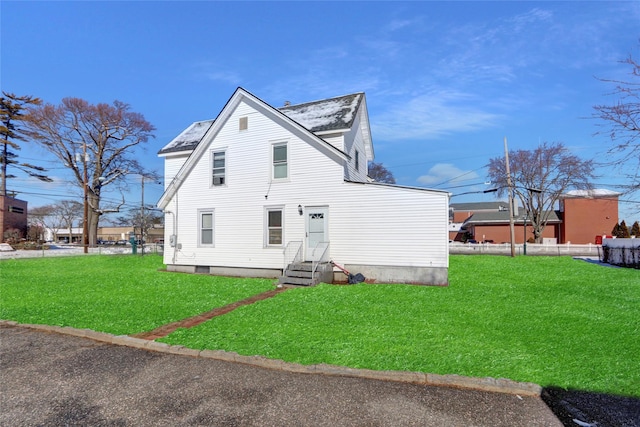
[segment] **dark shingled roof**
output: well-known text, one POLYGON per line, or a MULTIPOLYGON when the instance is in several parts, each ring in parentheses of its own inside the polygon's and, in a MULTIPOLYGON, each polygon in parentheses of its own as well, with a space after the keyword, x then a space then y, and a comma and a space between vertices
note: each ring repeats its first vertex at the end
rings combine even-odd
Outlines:
POLYGON ((497 211, 508 208, 508 202, 500 201, 494 202, 479 202, 457 203, 451 203, 449 207, 456 211, 481 211, 492 210, 497 211))
MULTIPOLYGON (((319 132, 348 129, 352 126, 364 96, 363 92, 296 105, 287 106, 277 109, 281 112, 307 129, 312 132, 319 132)), ((193 123, 175 138, 161 149, 158 154, 194 150, 215 120, 212 119, 193 123)))
POLYGON ((334 130, 347 129, 351 128, 358 110, 363 98, 364 93, 356 93, 349 95, 295 105, 287 106, 279 108, 280 111, 312 132, 321 132, 334 130))
MULTIPOLYGON (((482 212, 476 212, 464 222, 464 225, 502 224, 509 223, 509 212, 508 211, 482 212)), ((550 212, 548 223, 557 223, 562 222, 558 216, 556 211, 550 212)), ((525 218, 525 212, 521 208, 519 214, 514 219, 514 223, 523 223, 525 218)))
POLYGON ((159 151, 159 154, 193 150, 199 143, 208 129, 210 128, 214 121, 212 118, 211 120, 207 120, 193 123, 159 151))

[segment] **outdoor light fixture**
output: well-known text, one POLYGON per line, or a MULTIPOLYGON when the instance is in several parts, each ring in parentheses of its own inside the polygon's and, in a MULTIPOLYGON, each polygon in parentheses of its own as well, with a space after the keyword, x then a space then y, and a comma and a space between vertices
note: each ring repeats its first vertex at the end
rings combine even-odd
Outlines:
POLYGON ((298 205, 298 211, 299 215, 301 215, 302 217, 303 213, 303 209, 301 205, 298 205))

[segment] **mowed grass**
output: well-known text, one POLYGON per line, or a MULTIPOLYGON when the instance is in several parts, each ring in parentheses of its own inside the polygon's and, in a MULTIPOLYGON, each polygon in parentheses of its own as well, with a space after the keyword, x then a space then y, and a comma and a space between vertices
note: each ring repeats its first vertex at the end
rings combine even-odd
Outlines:
MULTIPOLYGON (((640 271, 605 267, 565 257, 450 256, 450 287, 427 287, 403 285, 376 285, 322 286, 293 289, 213 319, 197 327, 179 330, 161 341, 201 349, 222 349, 246 355, 259 355, 305 364, 323 363, 380 370, 401 370, 500 378, 534 382, 544 386, 554 386, 640 397, 640 271)), ((0 318, 19 322, 69 326, 119 334, 138 333, 209 310, 273 288, 273 280, 229 278, 161 272, 162 260, 157 256, 90 256, 66 258, 46 258, 0 261, 0 318)))
POLYGON ((567 257, 450 256, 450 287, 428 287, 393 285, 320 286, 290 290, 275 297, 240 309, 189 330, 179 330, 161 341, 201 349, 222 349, 246 355, 258 355, 305 364, 323 363, 378 370, 398 370, 483 377, 506 378, 543 385, 635 396, 640 396, 640 272, 636 270, 603 267, 567 257))
POLYGON ((63 257, 10 260, 0 260, 0 319, 28 323, 67 326, 117 334, 132 334, 151 330, 159 326, 193 316, 273 288, 273 280, 255 279, 241 279, 162 272, 163 265, 161 256, 108 255, 103 256, 63 257))

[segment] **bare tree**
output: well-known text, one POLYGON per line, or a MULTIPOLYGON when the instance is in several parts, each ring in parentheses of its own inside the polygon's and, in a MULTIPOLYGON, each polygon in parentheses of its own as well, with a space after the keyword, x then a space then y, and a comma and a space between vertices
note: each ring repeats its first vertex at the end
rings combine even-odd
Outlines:
POLYGON ((100 191, 108 185, 121 183, 127 174, 142 171, 141 166, 133 156, 132 150, 139 145, 147 142, 155 129, 140 113, 132 112, 129 105, 115 100, 112 105, 104 103, 93 105, 82 99, 76 98, 64 98, 59 106, 48 104, 30 108, 29 121, 29 136, 62 161, 65 166, 72 172, 75 182, 86 194, 88 208, 87 222, 90 245, 95 245, 100 216, 105 213, 119 211, 119 206, 111 210, 100 209, 100 191))
POLYGON ((395 184, 396 181, 392 173, 381 163, 370 162, 368 170, 368 176, 376 182, 380 182, 384 183, 395 184))
POLYGON ((640 63, 630 55, 627 59, 619 62, 630 66, 629 78, 625 80, 598 79, 614 86, 611 94, 617 98, 617 102, 611 105, 595 105, 593 116, 600 120, 599 126, 604 129, 596 134, 608 135, 613 143, 608 151, 613 157, 612 163, 619 166, 632 164, 632 170, 629 176, 629 189, 635 191, 640 189, 640 63))
MULTIPOLYGON (((570 189, 586 189, 591 188, 590 182, 594 177, 594 169, 592 160, 582 160, 576 156, 570 154, 561 142, 549 143, 545 142, 534 150, 509 150, 510 168, 514 193, 526 210, 527 220, 532 224, 536 243, 540 243, 542 239, 542 233, 561 195, 570 189)), ((496 184, 498 188, 496 195, 501 197, 508 192, 505 157, 491 158, 488 165, 489 169, 488 173, 490 180, 496 184)))
MULTIPOLYGON (((55 205, 47 205, 31 208, 28 213, 28 222, 30 227, 45 231, 47 229, 52 230, 54 241, 59 230, 64 224, 54 215, 55 209, 55 205)), ((40 236, 39 239, 44 239, 44 236, 40 236)))
POLYGON ((11 166, 22 171, 30 176, 49 183, 53 180, 41 172, 47 172, 44 168, 25 162, 20 163, 17 159, 17 155, 14 151, 20 150, 21 148, 17 141, 25 141, 26 139, 22 134, 22 130, 17 125, 26 120, 26 110, 28 106, 41 105, 41 100, 32 96, 18 96, 12 93, 8 93, 3 91, 0 100, 0 134, 2 138, 0 141, 1 148, 0 159, 0 195, 7 195, 7 180, 16 176, 7 173, 8 167, 11 166))
POLYGON ((83 217, 83 205, 77 201, 71 200, 63 200, 53 205, 53 213, 60 223, 64 224, 69 231, 69 236, 73 235, 72 234, 72 230, 74 221, 83 217))

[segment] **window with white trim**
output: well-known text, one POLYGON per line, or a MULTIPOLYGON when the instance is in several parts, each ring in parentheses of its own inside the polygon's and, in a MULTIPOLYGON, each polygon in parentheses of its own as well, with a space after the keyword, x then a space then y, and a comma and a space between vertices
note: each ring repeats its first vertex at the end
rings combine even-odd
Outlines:
POLYGON ((226 152, 224 151, 212 152, 212 186, 218 186, 225 185, 226 171, 226 152))
POLYGON ((267 208, 266 213, 266 234, 265 238, 266 242, 266 246, 283 246, 283 234, 284 230, 283 221, 283 208, 267 208))
POLYGON ((214 247, 214 210, 203 210, 199 212, 199 246, 205 246, 214 247))
POLYGON ((359 169, 359 153, 356 149, 355 154, 355 168, 357 172, 359 169))
POLYGON ((285 143, 276 143, 272 145, 272 178, 275 180, 280 179, 284 179, 288 178, 288 149, 286 141, 285 143))

